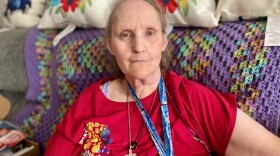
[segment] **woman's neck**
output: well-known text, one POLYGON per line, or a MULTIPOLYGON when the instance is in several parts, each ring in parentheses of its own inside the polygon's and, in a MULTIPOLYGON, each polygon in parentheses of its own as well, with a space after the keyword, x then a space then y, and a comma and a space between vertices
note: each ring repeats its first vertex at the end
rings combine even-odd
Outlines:
POLYGON ((161 75, 161 74, 160 70, 159 70, 149 76, 144 78, 145 79, 137 79, 127 76, 126 75, 126 79, 130 84, 134 90, 136 94, 139 98, 141 98, 145 97, 149 95, 154 91, 155 91, 158 85, 161 75))

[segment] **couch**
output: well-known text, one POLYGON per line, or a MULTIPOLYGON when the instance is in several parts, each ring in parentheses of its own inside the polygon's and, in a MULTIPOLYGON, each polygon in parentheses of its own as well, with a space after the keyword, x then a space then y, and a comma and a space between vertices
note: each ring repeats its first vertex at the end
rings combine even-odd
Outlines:
MULTIPOLYGON (((54 47, 52 43, 56 35, 60 33, 62 29, 51 29, 41 30, 34 27, 29 29, 10 32, 0 34, 9 37, 13 37, 12 41, 8 40, 7 42, 16 44, 0 49, 10 54, 0 61, 1 65, 7 65, 6 62, 10 63, 5 72, 0 70, 1 74, 11 78, 12 85, 6 86, 6 82, 1 80, 0 86, 3 94, 9 97, 13 105, 13 110, 7 118, 20 126, 22 130, 28 134, 30 138, 40 143, 41 150, 43 154, 47 143, 56 126, 61 120, 75 99, 84 88, 100 78, 113 75, 112 67, 108 59, 103 37, 104 30, 95 28, 85 29, 77 29, 65 37, 54 47), (14 37, 16 34, 21 34, 20 37, 14 37)), ((264 36, 266 25, 266 20, 256 20, 244 22, 246 21, 224 23, 214 28, 174 27, 169 36, 168 34, 170 49, 173 53, 169 68, 187 78, 223 92, 236 94, 237 97, 238 107, 261 124, 270 131, 275 134, 279 133, 280 95, 280 52, 279 54, 280 47, 264 47, 264 36)))

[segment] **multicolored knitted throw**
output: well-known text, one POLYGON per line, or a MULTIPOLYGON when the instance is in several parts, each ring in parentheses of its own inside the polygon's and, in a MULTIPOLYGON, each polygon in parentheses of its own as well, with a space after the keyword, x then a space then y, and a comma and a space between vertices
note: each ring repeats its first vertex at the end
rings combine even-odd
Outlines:
MULTIPOLYGON (((264 47, 264 36, 266 21, 256 21, 254 22, 240 22, 220 24, 217 28, 212 29, 194 28, 174 28, 168 37, 170 42, 170 47, 174 55, 169 68, 188 78, 223 92, 233 93, 237 95, 238 106, 245 112, 263 125, 273 133, 277 133, 280 109, 279 107, 280 93, 280 52, 280 47, 264 47)), ((95 29, 83 29, 77 30, 62 39, 56 47, 51 46, 53 40, 60 30, 39 30, 34 28, 29 31, 25 48, 25 56, 29 80, 29 89, 26 97, 30 104, 19 114, 15 120, 30 137, 40 143, 42 152, 44 152, 45 146, 53 131, 75 99, 84 88, 93 82, 103 77, 112 76, 112 67, 108 59, 108 56, 103 39, 103 30, 95 29)))

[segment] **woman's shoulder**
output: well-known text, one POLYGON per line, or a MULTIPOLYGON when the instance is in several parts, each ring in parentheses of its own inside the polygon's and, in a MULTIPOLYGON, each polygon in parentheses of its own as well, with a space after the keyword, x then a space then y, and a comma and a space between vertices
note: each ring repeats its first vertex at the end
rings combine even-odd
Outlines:
POLYGON ((228 99, 234 99, 235 101, 235 95, 228 93, 221 92, 213 88, 210 88, 204 85, 194 81, 188 79, 178 74, 173 71, 169 71, 166 76, 167 86, 171 89, 176 92, 176 91, 181 92, 180 94, 183 96, 187 94, 190 95, 194 96, 207 97, 205 98, 214 97, 218 97, 222 96, 227 98, 228 99))
POLYGON ((211 89, 205 86, 204 85, 194 81, 190 80, 187 78, 183 76, 178 74, 175 72, 171 70, 166 74, 166 80, 169 85, 173 87, 171 88, 177 89, 182 88, 182 87, 189 90, 196 91, 207 90, 211 89))

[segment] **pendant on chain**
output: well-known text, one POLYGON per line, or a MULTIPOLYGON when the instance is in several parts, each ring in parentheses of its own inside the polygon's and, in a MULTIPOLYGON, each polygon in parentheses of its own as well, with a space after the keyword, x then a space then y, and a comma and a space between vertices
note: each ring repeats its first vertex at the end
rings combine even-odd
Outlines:
POLYGON ((129 153, 124 156, 136 156, 136 153, 132 153, 132 149, 129 149, 129 153))
POLYGON ((138 143, 136 142, 131 142, 131 149, 137 149, 138 147, 138 143))

